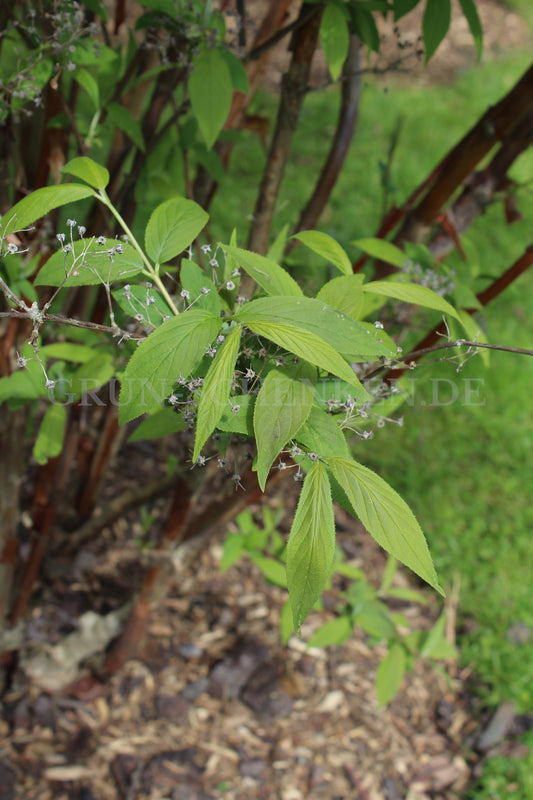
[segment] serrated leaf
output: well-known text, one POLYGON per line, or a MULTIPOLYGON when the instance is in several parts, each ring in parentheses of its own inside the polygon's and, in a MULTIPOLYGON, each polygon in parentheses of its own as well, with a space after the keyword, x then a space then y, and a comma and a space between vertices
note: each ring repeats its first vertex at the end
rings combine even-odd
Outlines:
POLYGON ((180 376, 186 377, 190 375, 205 354, 207 348, 218 334, 222 326, 222 320, 202 310, 194 309, 166 321, 141 343, 129 361, 121 381, 119 423, 123 424, 152 409, 169 396, 172 388, 180 376))
POLYGON ((398 21, 402 17, 408 13, 413 9, 419 4, 420 0, 393 0, 394 22, 398 21))
POLYGON ((239 351, 242 329, 242 325, 237 325, 231 332, 218 352, 204 380, 198 409, 197 426, 193 459, 194 464, 206 441, 213 432, 228 403, 234 374, 235 364, 239 351))
POLYGON ((182 252, 190 245, 206 224, 209 218, 207 213, 195 202, 181 197, 176 197, 162 203, 154 210, 148 222, 145 233, 145 246, 147 254, 154 262, 162 264, 170 260, 182 252))
POLYGON ((1 217, 2 233, 4 235, 27 228, 34 222, 56 208, 81 199, 94 196, 94 190, 84 185, 71 183, 57 186, 44 187, 36 190, 20 201, 1 217))
POLYGON ((348 457, 349 453, 347 444, 344 436, 338 425, 332 417, 321 409, 313 406, 306 421, 298 431, 296 437, 297 442, 312 452, 316 452, 321 456, 341 456, 348 457))
POLYGON ((221 245, 226 252, 234 258, 238 266, 242 267, 259 286, 269 295, 279 295, 302 296, 303 292, 295 280, 279 265, 265 257, 247 250, 230 245, 221 245))
POLYGON ((40 425, 38 434, 33 449, 33 455, 38 464, 42 465, 46 464, 48 460, 59 455, 63 447, 64 436, 66 423, 66 410, 65 406, 58 404, 52 404, 47 409, 40 425))
POLYGON ((346 314, 355 320, 358 320, 362 310, 364 297, 362 290, 363 276, 359 274, 355 274, 336 277, 324 284, 317 295, 317 299, 346 314))
MULTIPOLYGON (((345 251, 337 241, 327 234, 319 231, 310 230, 297 233, 291 237, 298 239, 303 244, 314 252, 323 257, 339 269, 346 275, 352 275, 352 265, 348 256, 345 251)), ((337 8, 333 6, 327 6, 326 9, 331 8, 337 8)))
POLYGON ((403 302, 412 303, 427 308, 440 311, 458 319, 459 317, 457 310, 443 298, 427 287, 407 282, 381 281, 375 281, 369 283, 363 284, 362 289, 365 292, 380 295, 397 299, 403 302))
POLYGON ((93 75, 86 70, 78 67, 74 74, 74 78, 85 91, 93 104, 96 111, 100 108, 100 97, 98 84, 93 75))
POLYGON ((66 253, 60 249, 51 256, 39 272, 34 282, 38 286, 78 286, 104 284, 120 281, 129 280, 143 269, 144 265, 139 254, 132 246, 127 244, 123 244, 123 253, 111 256, 107 253, 116 247, 117 241, 110 239, 106 239, 104 244, 97 244, 94 238, 90 240, 74 240, 73 252, 66 253), (66 272, 71 272, 69 278, 65 280, 66 272))
POLYGON ((316 298, 298 297, 268 297, 251 301, 235 315, 247 325, 251 322, 287 323, 298 326, 324 340, 339 353, 353 361, 356 355, 368 357, 390 356, 390 352, 364 327, 350 317, 316 298))
POLYGON ((128 442, 133 442, 156 439, 187 429, 187 425, 183 420, 171 407, 164 407, 157 410, 142 421, 128 439, 128 442))
POLYGON ((309 415, 313 401, 316 370, 303 363, 298 371, 285 368, 273 368, 265 378, 255 404, 253 422, 258 454, 257 459, 258 480, 260 487, 264 492, 267 477, 274 461, 288 441, 296 434, 309 415))
POLYGON ((451 4, 450 0, 426 0, 426 5, 423 18, 422 29, 423 37, 425 48, 425 64, 427 64, 448 32, 451 20, 451 4))
POLYGON ((287 547, 287 581, 295 628, 298 632, 309 611, 320 596, 329 577, 335 554, 335 536, 333 508, 329 481, 325 466, 317 460, 311 466, 305 478, 291 530, 287 547))
POLYGON ((217 288, 213 282, 199 266, 193 262, 187 259, 182 259, 180 270, 180 282, 183 288, 190 292, 189 302, 194 302, 196 308, 204 308, 212 313, 216 315, 220 314, 221 306, 217 288), (209 291, 205 294, 205 290, 209 291))
POLYGON ((379 665, 376 676, 376 689, 379 705, 384 706, 388 704, 394 697, 400 689, 405 674, 406 666, 406 655, 404 647, 398 643, 393 643, 388 652, 379 665))
POLYGON ((145 152, 145 144, 140 121, 133 118, 129 110, 124 106, 115 102, 106 103, 106 110, 109 117, 117 127, 119 127, 142 152, 145 152))
POLYGON ((483 47, 483 34, 482 27, 478 12, 474 0, 459 0, 463 12, 467 21, 476 46, 479 60, 483 47))
POLYGON ((395 490, 373 471, 351 459, 331 457, 326 460, 333 475, 346 495, 354 511, 367 530, 384 549, 412 570, 441 594, 443 595, 424 535, 412 511, 395 490))
POLYGON ((71 159, 61 170, 63 173, 72 175, 83 180, 95 189, 103 191, 109 183, 110 177, 108 170, 88 157, 84 156, 71 159))
POLYGON ((330 3, 326 7, 322 16, 320 27, 320 42, 333 80, 336 81, 339 77, 348 52, 349 42, 349 35, 346 17, 340 7, 330 3))
POLYGON ((370 237, 356 240, 352 243, 361 250, 372 257, 393 265, 401 269, 405 264, 407 257, 404 252, 394 245, 385 240, 377 238, 370 237))
POLYGON ((364 388, 353 371, 339 354, 324 340, 312 333, 297 326, 286 323, 252 320, 248 320, 246 324, 248 328, 259 335, 269 339, 290 352, 319 367, 338 376, 356 389, 360 399, 370 399, 370 395, 364 388))
POLYGON ((348 615, 343 615, 320 626, 308 641, 307 647, 321 647, 338 646, 348 639, 352 635, 353 629, 352 621, 348 615))
POLYGON ((229 69, 225 59, 217 49, 208 49, 201 53, 193 62, 193 69, 188 82, 188 87, 192 110, 208 148, 212 147, 227 118, 232 103, 232 81, 229 69))

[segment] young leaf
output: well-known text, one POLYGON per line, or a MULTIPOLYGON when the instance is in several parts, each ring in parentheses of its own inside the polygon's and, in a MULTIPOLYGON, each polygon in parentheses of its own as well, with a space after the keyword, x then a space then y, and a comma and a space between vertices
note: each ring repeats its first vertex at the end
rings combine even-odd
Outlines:
POLYGON ((264 381, 256 401, 253 420, 258 453, 257 458, 258 483, 263 491, 272 464, 285 445, 297 432, 308 417, 313 401, 316 370, 303 362, 298 369, 276 368, 270 371, 264 381))
POLYGON ((355 513, 368 531, 383 548, 407 566, 440 593, 443 594, 431 558, 425 537, 413 513, 402 498, 382 478, 366 467, 351 459, 335 457, 331 457, 326 460, 334 477, 344 491, 355 513))
POLYGON ((483 33, 481 24, 477 9, 474 0, 459 0, 463 12, 467 21, 476 46, 479 59, 481 56, 483 45, 483 33))
POLYGON ((35 280, 35 285, 58 286, 75 286, 94 285, 129 280, 143 269, 143 262, 137 251, 129 244, 122 245, 123 251, 110 256, 108 253, 116 249, 117 241, 107 238, 103 244, 99 244, 93 239, 75 240, 72 252, 66 253, 61 249, 57 250, 48 260, 39 272, 35 280), (69 278, 65 282, 65 276, 67 272, 71 273, 69 278))
POLYGON ((36 190, 20 201, 1 217, 2 231, 4 235, 27 228, 34 222, 56 208, 81 199, 94 196, 94 190, 83 184, 72 184, 44 187, 36 190))
POLYGON ((20 369, 8 376, 0 377, 0 403, 12 399, 33 399, 48 395, 42 369, 36 358, 31 346, 26 344, 21 349, 21 355, 27 359, 26 367, 20 369))
POLYGON ((330 574, 335 554, 335 536, 333 508, 330 487, 326 469, 320 461, 315 461, 306 475, 291 530, 287 547, 287 581, 295 628, 299 632, 302 624, 309 611, 320 596, 330 574))
POLYGON ((335 619, 327 622, 320 626, 310 639, 308 643, 308 648, 315 647, 319 647, 338 646, 348 639, 352 635, 353 629, 353 624, 349 615, 343 615, 335 619))
POLYGON ((227 118, 231 106, 232 96, 232 81, 229 68, 225 59, 217 49, 209 49, 204 51, 194 60, 192 72, 189 79, 188 87, 192 110, 208 148, 212 147, 227 118))
POLYGON ((373 14, 363 8, 359 8, 359 3, 351 3, 349 6, 354 31, 369 49, 379 53, 380 47, 380 36, 373 14))
POLYGON ((355 355, 368 356, 389 356, 390 352, 368 330, 351 318, 317 299, 304 297, 269 297, 254 300, 247 304, 236 316, 247 325, 251 322, 287 323, 298 326, 323 339, 340 354, 352 360, 355 355))
POLYGON ((405 253, 393 244, 382 239, 370 237, 356 240, 352 243, 357 247, 364 252, 372 257, 393 265, 399 268, 403 267, 407 259, 405 253))
POLYGON ((191 310, 179 316, 169 319, 140 344, 129 361, 121 381, 119 423, 123 424, 150 410, 169 395, 178 378, 189 376, 205 354, 206 349, 218 334, 222 325, 221 319, 201 310, 191 310))
POLYGON ((333 418, 323 410, 315 406, 311 410, 307 419, 295 436, 297 442, 313 452, 325 457, 332 456, 348 457, 349 453, 347 444, 344 435, 333 418))
POLYGON ((79 68, 75 71, 74 78, 85 91, 93 104, 95 110, 98 110, 100 106, 100 99, 98 83, 90 72, 83 68, 79 68))
POLYGON ((283 588, 287 588, 287 578, 285 566, 283 563, 274 559, 266 557, 253 551, 248 554, 251 560, 258 566, 266 580, 272 584, 283 588))
POLYGON ((286 601, 283 606, 280 615, 280 639, 282 645, 286 645, 294 631, 294 625, 290 603, 290 601, 286 601))
POLYGON ((254 320, 247 319, 246 324, 248 328, 256 333, 269 339, 281 347, 311 363, 341 378, 357 390, 359 398, 367 400, 371 398, 349 366, 333 347, 321 338, 313 333, 295 325, 273 321, 254 320))
POLYGON ((355 320, 359 319, 363 306, 363 295, 362 290, 363 276, 359 274, 344 275, 334 278, 323 285, 317 295, 317 299, 346 314, 355 320))
POLYGON ((170 407, 162 407, 146 418, 142 420, 130 437, 128 438, 128 442, 135 442, 145 440, 160 438, 180 431, 186 429, 187 425, 179 415, 170 407))
POLYGON ((339 6, 329 3, 326 7, 322 16, 320 27, 320 40, 332 78, 335 82, 339 77, 348 51, 349 41, 349 36, 346 17, 339 6))
POLYGON ((68 162, 61 170, 63 173, 72 175, 83 180, 95 189, 104 191, 109 182, 110 176, 108 170, 104 167, 98 164, 88 157, 87 156, 77 157, 68 162))
POLYGON ((236 260, 238 266, 242 267, 268 295, 279 295, 302 296, 303 292, 294 279, 279 265, 261 255, 230 245, 222 245, 223 249, 236 260))
POLYGON ((42 420, 36 440, 33 449, 33 455, 39 465, 44 465, 50 459, 59 455, 63 447, 66 419, 66 409, 64 405, 58 404, 53 404, 48 407, 42 420))
MULTIPOLYGON (((298 239, 303 244, 317 254, 322 256, 339 269, 346 275, 352 275, 352 265, 348 256, 345 251, 337 241, 327 234, 317 231, 312 230, 298 233, 290 237, 298 239)), ((345 25, 344 15, 334 6, 328 5, 325 10, 336 9, 341 15, 345 25)))
POLYGON ((422 28, 425 51, 425 64, 427 64, 448 32, 451 20, 451 0, 426 0, 426 7, 424 12, 422 28))
POLYGON ((176 197, 162 203, 154 210, 148 222, 145 233, 145 246, 148 256, 155 262, 161 264, 167 262, 185 250, 202 230, 209 218, 207 213, 195 202, 181 197, 176 197))
POLYGON ((404 647, 399 643, 395 642, 390 647, 388 652, 379 665, 376 676, 376 689, 379 705, 384 706, 388 704, 395 696, 399 690, 402 683, 406 668, 406 655, 404 647))
POLYGON ((248 94, 250 90, 249 82, 247 73, 242 61, 237 55, 230 50, 224 49, 221 54, 225 60, 229 70, 233 87, 236 90, 245 94, 248 94))
POLYGON ((203 384, 198 410, 197 426, 193 459, 193 464, 199 455, 203 446, 214 430, 228 404, 234 373, 235 363, 238 355, 242 330, 242 325, 237 325, 229 334, 208 371, 203 384))
POLYGON ((427 287, 407 282, 379 281, 373 281, 362 286, 362 291, 394 298, 408 303, 412 303, 427 308, 437 310, 459 319, 458 313, 456 309, 439 295, 427 287))

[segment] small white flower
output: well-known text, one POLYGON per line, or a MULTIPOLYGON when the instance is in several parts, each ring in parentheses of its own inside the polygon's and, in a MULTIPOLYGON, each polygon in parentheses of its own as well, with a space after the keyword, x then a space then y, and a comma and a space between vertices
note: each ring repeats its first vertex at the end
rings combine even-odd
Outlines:
POLYGON ((9 254, 13 254, 18 252, 18 247, 16 244, 12 243, 8 243, 7 247, 7 251, 9 254))
POLYGON ((189 299, 190 297, 190 293, 188 290, 184 289, 182 289, 180 294, 182 298, 189 299))
POLYGON ((77 224, 75 220, 71 219, 67 219, 66 221, 66 225, 71 228, 74 228, 76 225, 77 224))
POLYGON ((106 244, 106 240, 104 236, 98 236, 96 240, 97 244, 101 245, 105 245, 106 244))
POLYGON ((231 410, 232 413, 234 414, 238 414, 240 410, 240 405, 238 404, 234 404, 236 405, 232 405, 231 410))
POLYGON ((211 252, 211 245, 209 244, 205 244, 201 246, 201 251, 205 254, 207 254, 211 252))
POLYGON ((209 262, 209 265, 214 268, 219 266, 219 264, 216 258, 212 258, 209 262))
POLYGON ((235 288, 235 283, 232 281, 227 281, 226 285, 226 289, 230 291, 234 290, 235 288))
POLYGON ((203 295, 207 295, 210 293, 210 289, 209 288, 204 286, 205 287, 201 287, 201 294, 203 295))

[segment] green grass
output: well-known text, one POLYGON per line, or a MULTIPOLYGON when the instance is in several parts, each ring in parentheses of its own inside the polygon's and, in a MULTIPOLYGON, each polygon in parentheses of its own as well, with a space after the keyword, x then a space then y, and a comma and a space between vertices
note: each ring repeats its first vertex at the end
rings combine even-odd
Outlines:
MULTIPOLYGON (((530 587, 533 570, 533 504, 529 501, 533 479, 533 417, 531 410, 533 358, 493 352, 488 370, 477 357, 458 374, 450 363, 420 368, 409 375, 417 379, 414 406, 405 407, 405 427, 389 426, 376 432, 373 442, 359 442, 354 455, 374 468, 402 494, 420 518, 442 581, 449 586, 457 574, 460 578, 459 636, 462 664, 473 665, 480 701, 490 706, 511 698, 522 712, 533 710, 533 641, 519 642, 512 636, 517 624, 533 631, 533 606, 530 587), (458 400, 448 405, 432 405, 433 380, 440 377, 457 382, 458 400), (478 380, 484 405, 464 405, 465 379, 478 380)), ((385 158, 393 128, 402 121, 401 135, 392 171, 396 203, 401 203, 456 141, 514 84, 529 65, 529 54, 515 54, 469 71, 452 87, 397 86, 385 93, 383 84, 368 80, 364 89, 358 128, 345 169, 318 228, 338 238, 352 256, 357 255, 351 241, 375 233, 381 214, 381 192, 378 161, 385 158)), ((520 182, 519 199, 525 220, 509 227, 504 224, 502 207, 497 203, 463 236, 479 286, 511 264, 531 241, 533 156, 528 152, 513 167, 513 176, 520 182)), ((275 231, 295 221, 295 209, 301 208, 310 191, 323 159, 322 146, 334 128, 337 112, 334 92, 321 92, 307 98, 275 218, 275 231)), ((241 218, 240 241, 245 242, 248 215, 252 214, 255 200, 253 189, 264 159, 260 144, 247 136, 232 155, 238 177, 227 181, 212 212, 221 238, 229 237, 230 221, 241 218)), ((533 348, 533 274, 524 275, 478 317, 491 342, 527 348, 533 348)), ((532 757, 516 763, 503 759, 492 762, 471 798, 522 798, 533 796, 508 787, 533 772, 532 757)), ((302 277, 310 267, 297 249, 294 272, 302 277)), ((272 100, 264 96, 259 102, 259 111, 272 114, 272 100)), ((466 271, 457 255, 447 260, 461 275, 466 271)))

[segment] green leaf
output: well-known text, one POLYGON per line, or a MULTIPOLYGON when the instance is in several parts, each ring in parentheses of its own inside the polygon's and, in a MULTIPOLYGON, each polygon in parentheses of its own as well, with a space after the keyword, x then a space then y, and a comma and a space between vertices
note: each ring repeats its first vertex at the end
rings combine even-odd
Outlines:
POLYGON ((220 314, 221 306, 217 288, 213 282, 201 268, 193 262, 187 259, 182 259, 180 270, 180 281, 183 288, 189 291, 190 297, 188 302, 194 302, 195 308, 204 308, 216 315, 220 314), (203 293, 201 289, 208 290, 208 294, 203 293))
POLYGON ((295 436, 297 442, 312 452, 316 452, 321 456, 337 456, 348 457, 349 453, 347 444, 344 436, 338 425, 331 415, 315 406, 311 410, 307 419, 295 436))
POLYGON ((89 97, 96 111, 100 108, 100 97, 98 84, 92 74, 85 69, 78 67, 74 74, 74 78, 85 91, 89 97))
POLYGON ((297 326, 321 338, 346 358, 353 359, 356 355, 368 357, 389 356, 390 352, 368 330, 351 318, 318 299, 303 297, 267 297, 251 301, 235 315, 245 324, 260 322, 285 323, 297 326))
POLYGON ((247 250, 230 245, 221 245, 225 251, 233 257, 236 261, 268 295, 279 295, 302 296, 303 292, 297 283, 282 267, 265 257, 247 250))
POLYGON ((400 300, 403 302, 412 303, 423 307, 440 311, 453 317, 459 319, 458 312, 453 306, 432 290, 427 287, 407 282, 379 281, 375 281, 362 285, 363 292, 386 296, 400 300))
POLYGON ((56 208, 81 199, 94 196, 94 191, 85 185, 77 184, 67 184, 56 186, 44 187, 36 190, 20 201, 10 210, 3 215, 1 219, 3 236, 4 235, 27 228, 34 222, 56 208))
POLYGON ((358 320, 363 307, 363 294, 362 290, 363 276, 359 274, 355 275, 345 275, 334 278, 323 285, 317 295, 317 299, 348 315, 353 319, 358 320))
POLYGON ((366 467, 351 459, 330 457, 327 462, 334 476, 344 491, 355 513, 368 531, 384 549, 412 570, 441 594, 443 594, 431 558, 425 537, 413 513, 402 498, 382 478, 366 467))
POLYGON ((47 395, 48 390, 45 387, 45 380, 42 369, 40 365, 35 358, 35 353, 30 345, 24 344, 20 352, 23 357, 27 359, 26 367, 22 368, 8 376, 0 377, 0 403, 6 400, 13 399, 35 399, 47 395))
POLYGON ((329 3, 324 10, 320 25, 320 41, 332 77, 335 82, 341 74, 343 64, 347 56, 349 44, 349 36, 346 17, 340 7, 329 3))
POLYGON ((68 382, 68 397, 70 402, 73 402, 105 385, 113 377, 115 370, 114 371, 113 356, 109 353, 104 352, 93 356, 93 358, 83 363, 75 372, 68 382))
POLYGON ((293 438, 309 415, 314 397, 314 384, 316 380, 316 370, 305 363, 299 365, 299 369, 281 368, 272 369, 266 376, 256 401, 253 422, 258 454, 257 459, 258 481, 263 492, 267 477, 274 461, 288 441, 293 438))
POLYGON ((380 50, 380 36, 373 14, 367 10, 358 7, 359 3, 353 3, 349 6, 352 22, 353 30, 370 50, 377 52, 380 50))
POLYGON ((170 407, 164 407, 157 410, 145 419, 143 419, 129 438, 127 442, 135 442, 145 440, 157 439, 186 429, 187 425, 179 415, 170 407))
POLYGON ((335 349, 320 337, 295 325, 273 321, 253 320, 248 319, 246 323, 247 327, 259 335, 269 339, 288 351, 321 368, 338 376, 356 389, 360 399, 370 399, 370 395, 364 388, 353 371, 335 349))
POLYGON ((233 398, 234 402, 233 407, 238 406, 238 411, 235 413, 229 405, 225 407, 223 413, 216 426, 219 430, 237 433, 241 435, 252 437, 254 433, 253 424, 253 419, 254 407, 256 399, 255 395, 243 395, 233 398))
POLYGON ((325 466, 317 460, 312 465, 305 478, 291 530, 287 547, 287 579, 295 629, 300 633, 301 626, 309 611, 320 596, 330 574, 335 554, 335 535, 333 507, 329 482, 325 466))
POLYGON ((257 553, 251 552, 248 555, 254 563, 258 566, 266 580, 272 584, 283 588, 287 588, 287 577, 285 565, 279 561, 269 558, 257 553))
POLYGON ((286 645, 294 631, 294 625, 290 603, 290 601, 286 601, 282 608, 280 616, 280 639, 282 645, 286 645))
POLYGON ((308 648, 315 647, 319 647, 338 646, 351 637, 353 630, 353 625, 349 615, 343 615, 320 626, 310 639, 308 643, 308 648))
POLYGON ((150 410, 169 396, 172 388, 180 376, 188 377, 202 359, 207 348, 218 334, 222 326, 222 320, 205 311, 193 309, 165 322, 142 342, 134 353, 127 366, 121 381, 119 421, 123 424, 150 410))
POLYGON ((391 645, 387 654, 381 662, 378 668, 376 676, 376 689, 378 700, 380 706, 385 706, 391 701, 400 689, 406 670, 406 655, 404 647, 400 643, 395 643, 391 645))
POLYGON ((236 360, 238 356, 242 329, 242 325, 237 325, 231 332, 218 352, 205 377, 198 408, 197 426, 193 459, 194 464, 206 441, 213 432, 227 405, 232 385, 236 360))
POLYGON ((475 43, 479 59, 482 53, 483 45, 483 33, 481 23, 474 0, 459 0, 463 12, 467 21, 475 43))
POLYGON ((386 606, 376 601, 365 603, 362 607, 353 617, 354 622, 358 625, 366 632, 377 639, 393 639, 397 637, 397 631, 390 617, 387 612, 386 606))
MULTIPOLYGON (((337 241, 327 234, 317 231, 312 230, 298 233, 291 237, 297 239, 303 244, 317 254, 322 256, 346 275, 352 275, 352 265, 348 256, 345 251, 337 241)), ((332 6, 327 6, 326 9, 331 8, 337 8, 332 6)))
POLYGON ((287 223, 282 228, 269 248, 266 257, 272 262, 278 263, 282 258, 287 243, 289 226, 287 223))
POLYGON ((72 159, 61 170, 63 173, 72 175, 84 181, 95 189, 103 191, 109 183, 110 177, 108 170, 104 167, 98 164, 88 157, 84 156, 72 159))
POLYGON ((225 49, 221 53, 229 69, 232 84, 234 89, 245 94, 248 94, 250 90, 249 82, 247 73, 242 61, 236 54, 229 50, 225 49))
POLYGON ((182 252, 190 245, 206 224, 209 218, 207 213, 195 202, 181 197, 176 197, 162 203, 154 210, 148 222, 145 233, 145 246, 147 254, 154 262, 162 264, 170 260, 182 252))
POLYGON ((58 404, 53 404, 48 407, 42 420, 36 440, 33 449, 33 455, 38 464, 43 465, 50 459, 57 456, 62 452, 66 422, 66 410, 65 406, 58 404))
POLYGON ((40 352, 50 358, 60 359, 60 360, 84 363, 94 357, 94 349, 88 346, 70 342, 57 342, 41 348, 40 352))
POLYGON ((208 148, 212 147, 227 118, 232 103, 232 79, 226 60, 217 49, 208 49, 201 53, 193 62, 193 69, 188 82, 188 87, 192 110, 208 148))
POLYGON ((426 5, 423 18, 422 29, 425 48, 425 64, 427 64, 448 32, 451 20, 451 0, 426 0, 426 5))
POLYGON ((73 252, 66 253, 59 249, 50 257, 38 274, 34 282, 38 286, 42 285, 51 286, 77 286, 107 284, 117 281, 129 280, 143 269, 143 263, 139 254, 131 245, 123 244, 123 254, 108 255, 109 251, 115 248, 117 241, 110 239, 106 239, 105 244, 100 245, 93 239, 74 240, 73 252), (65 276, 67 272, 71 273, 69 278, 65 281, 65 276))
POLYGON ((123 131, 141 152, 145 152, 145 144, 140 121, 133 118, 129 110, 124 106, 115 102, 106 103, 106 110, 113 123, 123 131))
POLYGON ((395 22, 408 13, 419 4, 420 0, 393 0, 394 20, 395 22))
POLYGON ((420 651, 420 656, 424 658, 431 658, 436 660, 453 658, 457 658, 457 651, 455 647, 448 642, 445 636, 446 615, 443 611, 427 635, 420 651))
POLYGON ((370 237, 356 240, 352 243, 357 247, 364 252, 372 257, 401 268, 405 265, 407 258, 404 252, 394 245, 387 241, 379 238, 374 238, 370 237))

